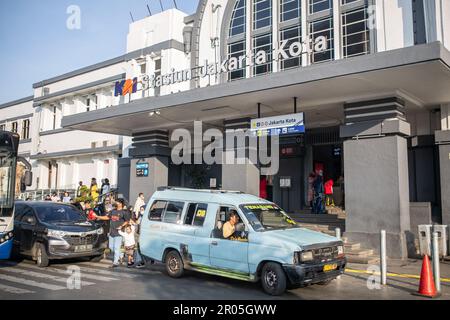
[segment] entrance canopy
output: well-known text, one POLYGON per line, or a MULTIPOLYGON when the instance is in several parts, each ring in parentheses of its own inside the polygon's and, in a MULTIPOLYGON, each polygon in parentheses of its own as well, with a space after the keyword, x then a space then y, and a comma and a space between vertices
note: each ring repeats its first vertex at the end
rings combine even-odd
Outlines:
POLYGON ((156 97, 145 98, 117 106, 64 117, 62 121, 63 128, 117 134, 128 136, 154 129, 168 129, 192 126, 193 120, 199 120, 216 125, 222 126, 223 120, 257 115, 257 104, 262 103, 262 116, 269 116, 293 112, 293 98, 298 97, 298 111, 306 112, 306 123, 308 127, 339 125, 343 118, 343 103, 394 95, 402 96, 407 104, 407 109, 430 108, 440 104, 450 102, 450 52, 439 42, 308 66, 237 81, 156 97), (159 114, 149 114, 159 110, 159 114))

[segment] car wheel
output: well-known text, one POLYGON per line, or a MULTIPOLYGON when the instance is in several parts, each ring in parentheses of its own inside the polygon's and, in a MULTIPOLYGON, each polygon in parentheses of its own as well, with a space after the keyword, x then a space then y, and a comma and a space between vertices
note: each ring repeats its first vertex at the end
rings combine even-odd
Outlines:
POLYGON ((37 266, 43 268, 48 266, 49 265, 49 261, 45 246, 41 243, 39 243, 37 244, 36 253, 36 262, 37 266))
POLYGON ((177 251, 174 250, 169 252, 166 256, 165 261, 166 271, 169 276, 175 278, 180 278, 184 273, 184 267, 183 262, 181 257, 177 251))
POLYGON ((277 296, 282 294, 286 291, 287 285, 287 281, 286 276, 281 266, 277 263, 270 262, 265 264, 262 270, 261 277, 262 286, 265 292, 270 295, 277 296))

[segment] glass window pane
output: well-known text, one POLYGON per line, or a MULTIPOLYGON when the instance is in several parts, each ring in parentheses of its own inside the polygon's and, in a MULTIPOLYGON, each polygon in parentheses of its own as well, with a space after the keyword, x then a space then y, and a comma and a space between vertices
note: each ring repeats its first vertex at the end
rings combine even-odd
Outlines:
POLYGON ((164 215, 163 222, 168 223, 173 223, 173 224, 177 223, 181 220, 181 216, 183 211, 184 206, 184 202, 168 202, 167 206, 166 207, 164 215))
POLYGON ((254 30, 270 26, 272 25, 272 0, 253 0, 253 28, 254 30))
POLYGON ((231 20, 230 25, 229 36, 233 36, 245 33, 246 19, 246 0, 238 0, 233 11, 231 20))
POLYGON ((328 18, 311 22, 309 26, 311 36, 314 42, 318 37, 323 36, 327 38, 327 49, 323 52, 314 52, 311 56, 311 62, 315 63, 332 60, 334 59, 334 44, 333 21, 332 17, 328 18))
POLYGON ((342 14, 342 23, 343 51, 344 57, 348 57, 366 54, 370 53, 370 34, 367 23, 368 17, 367 8, 363 8, 347 12, 342 14))

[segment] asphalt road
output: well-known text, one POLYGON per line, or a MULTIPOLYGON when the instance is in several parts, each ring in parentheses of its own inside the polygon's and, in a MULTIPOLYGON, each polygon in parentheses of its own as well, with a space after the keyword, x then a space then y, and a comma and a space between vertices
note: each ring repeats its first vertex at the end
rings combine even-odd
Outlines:
MULTIPOLYGON (((32 261, 24 260, 20 262, 6 261, 0 262, 0 300, 31 299, 48 300, 52 299, 75 300, 93 300, 97 299, 106 300, 148 300, 159 299, 182 300, 258 300, 291 299, 302 300, 307 299, 384 299, 388 300, 397 299, 422 299, 411 294, 418 289, 418 281, 414 279, 389 279, 389 285, 380 289, 370 290, 367 285, 367 275, 363 274, 347 273, 327 286, 321 286, 317 285, 290 291, 280 297, 272 297, 267 295, 261 290, 260 285, 229 279, 197 273, 189 272, 181 279, 172 279, 165 275, 163 265, 159 264, 151 266, 145 269, 130 269, 123 267, 113 270, 109 268, 110 262, 105 260, 98 263, 83 261, 70 261, 53 263, 50 267, 42 269, 37 267, 32 261), (69 288, 66 281, 70 275, 70 271, 79 268, 81 277, 81 288, 69 288)), ((450 283, 442 284, 444 293, 440 299, 450 299, 450 283)), ((73 285, 73 281, 68 282, 73 285)))

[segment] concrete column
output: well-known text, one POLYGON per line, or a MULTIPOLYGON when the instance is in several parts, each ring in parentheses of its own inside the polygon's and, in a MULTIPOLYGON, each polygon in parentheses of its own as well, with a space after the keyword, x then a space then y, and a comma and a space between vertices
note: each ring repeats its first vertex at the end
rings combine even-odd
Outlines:
POLYGON ((169 165, 170 149, 168 145, 168 132, 161 130, 156 130, 148 132, 133 135, 133 144, 130 153, 131 160, 130 165, 130 176, 129 201, 134 202, 139 193, 144 192, 146 199, 148 199, 156 192, 158 187, 168 186, 168 169, 169 165), (138 163, 147 163, 148 165, 149 172, 147 177, 137 177, 136 167, 138 163))
POLYGON ((450 172, 450 129, 446 130, 436 131, 435 135, 435 139, 436 143, 439 147, 439 155, 440 177, 441 196, 442 216, 442 223, 445 225, 450 225, 450 172))
POLYGON ((349 104, 345 104, 346 125, 341 127, 341 137, 348 139, 344 143, 344 166, 347 221, 346 219, 346 236, 350 241, 361 242, 364 246, 378 250, 380 230, 387 230, 387 254, 389 258, 406 259, 413 242, 410 231, 409 186, 407 148, 406 136, 410 135, 410 126, 403 119, 403 104, 400 99, 390 98, 349 104))
POLYGON ((449 104, 441 105, 441 130, 450 130, 450 102, 449 104))
POLYGON ((226 121, 224 125, 226 130, 225 143, 225 147, 223 156, 222 175, 222 189, 240 191, 258 196, 259 196, 260 171, 257 163, 253 163, 249 158, 248 146, 245 145, 245 140, 240 143, 239 141, 235 142, 232 148, 227 149, 226 142, 233 130, 237 130, 242 133, 250 127, 250 118, 241 119, 226 121), (244 157, 240 158, 240 154, 244 155, 244 157), (232 159, 235 159, 233 164, 232 159))

